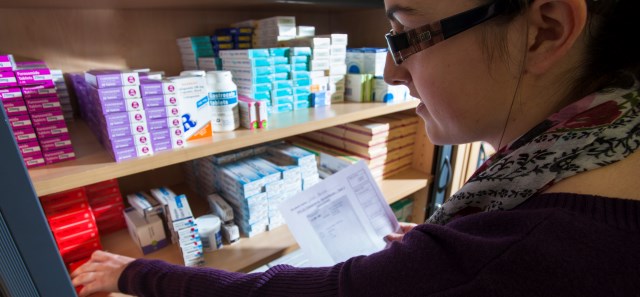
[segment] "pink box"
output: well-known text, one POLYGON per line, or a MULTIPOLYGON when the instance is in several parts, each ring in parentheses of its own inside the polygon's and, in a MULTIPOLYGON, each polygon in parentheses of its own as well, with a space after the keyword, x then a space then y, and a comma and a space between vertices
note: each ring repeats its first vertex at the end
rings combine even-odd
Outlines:
POLYGON ((75 159, 75 154, 73 148, 69 147, 70 148, 59 149, 61 150, 49 151, 44 153, 44 157, 46 164, 51 164, 60 162, 68 160, 72 160, 75 159))
POLYGON ((5 72, 0 72, 0 87, 13 87, 18 85, 17 80, 13 72, 7 71, 5 72))
POLYGON ((57 96, 57 91, 55 87, 53 86, 39 85, 35 85, 37 86, 28 86, 22 87, 22 93, 24 98, 27 99, 44 97, 48 97, 57 96))
POLYGON ((18 98, 17 99, 17 100, 3 102, 3 104, 4 108, 7 113, 8 116, 12 116, 28 114, 27 109, 27 107, 25 103, 22 99, 18 98))
POLYGON ((9 101, 16 99, 21 99, 22 97, 22 93, 20 88, 18 87, 9 87, 11 88, 6 88, 0 89, 0 99, 2 102, 9 101))
POLYGON ((54 124, 61 122, 65 123, 64 122, 64 116, 62 110, 58 110, 56 111, 47 112, 39 113, 32 113, 31 116, 32 124, 37 127, 40 126, 44 126, 54 124))
POLYGON ((72 144, 70 139, 69 134, 63 134, 61 135, 56 137, 44 139, 42 139, 38 142, 40 142, 41 150, 46 153, 50 151, 63 149, 67 148, 72 147, 72 144))
POLYGON ((40 113, 61 110, 61 106, 59 100, 56 95, 56 97, 48 97, 38 98, 26 99, 26 104, 30 114, 40 113))
POLYGON ((9 121, 10 125, 14 130, 18 129, 22 129, 27 127, 31 127, 32 125, 31 119, 30 119, 29 115, 18 115, 16 116, 9 116, 9 121))
POLYGON ((15 63, 12 55, 0 55, 0 71, 13 71, 15 66, 15 63))
POLYGON ((27 168, 31 168, 40 166, 45 165, 45 160, 41 152, 40 152, 27 156, 23 156, 23 159, 25 164, 27 168))
POLYGON ((20 86, 37 85, 43 85, 53 87, 55 87, 51 73, 49 69, 45 68, 39 69, 30 69, 16 70, 15 75, 17 82, 20 86))
POLYGON ((32 142, 27 142, 19 144, 18 146, 20 151, 23 155, 24 156, 38 152, 41 152, 41 148, 38 142, 36 141, 30 141, 32 142))
POLYGON ((54 124, 35 127, 36 132, 38 139, 42 139, 55 137, 60 136, 66 134, 68 134, 68 129, 64 121, 60 123, 56 123, 54 124))
POLYGON ((22 129, 14 130, 13 133, 14 133, 14 137, 18 143, 22 143, 32 141, 37 141, 37 139, 35 131, 33 127, 29 126, 22 129))

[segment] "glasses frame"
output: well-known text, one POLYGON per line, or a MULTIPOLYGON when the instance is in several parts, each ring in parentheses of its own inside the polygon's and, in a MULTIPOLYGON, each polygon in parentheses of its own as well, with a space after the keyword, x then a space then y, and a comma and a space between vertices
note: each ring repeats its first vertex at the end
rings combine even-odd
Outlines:
POLYGON ((443 19, 405 32, 397 33, 392 29, 385 36, 389 51, 396 65, 400 65, 410 56, 426 49, 449 38, 476 26, 494 17, 503 12, 503 7, 497 3, 504 1, 496 1, 457 14, 443 19))

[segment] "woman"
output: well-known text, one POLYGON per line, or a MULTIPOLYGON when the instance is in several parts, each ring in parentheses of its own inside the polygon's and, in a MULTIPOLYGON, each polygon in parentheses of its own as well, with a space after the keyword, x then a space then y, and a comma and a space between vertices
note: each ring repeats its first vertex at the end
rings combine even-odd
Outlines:
POLYGON ((367 257, 356 257, 332 267, 299 269, 288 266, 277 266, 264 273, 250 274, 231 273, 205 268, 186 268, 149 260, 138 260, 96 251, 91 261, 72 273, 73 285, 84 285, 81 296, 98 291, 118 291, 145 296, 336 296, 638 296, 640 288, 640 190, 636 177, 640 162, 640 126, 638 84, 635 76, 640 72, 637 43, 629 40, 637 33, 633 21, 640 5, 637 0, 499 0, 494 3, 475 0, 385 0, 386 7, 393 31, 387 35, 390 51, 385 76, 388 83, 408 85, 412 95, 422 100, 416 111, 425 121, 428 134, 434 143, 462 143, 484 140, 501 149, 424 225, 404 227, 406 233, 388 236, 395 242, 385 250, 367 257))

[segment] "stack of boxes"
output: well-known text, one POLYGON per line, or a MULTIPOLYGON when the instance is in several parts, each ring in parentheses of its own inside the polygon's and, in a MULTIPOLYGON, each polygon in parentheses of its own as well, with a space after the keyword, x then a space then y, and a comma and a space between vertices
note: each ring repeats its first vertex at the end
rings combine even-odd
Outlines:
POLYGON ((66 121, 71 121, 74 119, 70 96, 68 90, 62 71, 63 70, 53 70, 52 68, 51 73, 57 91, 57 95, 60 101, 62 110, 63 111, 63 115, 66 121))
POLYGON ((117 162, 137 157, 153 155, 153 151, 147 122, 147 118, 142 100, 140 96, 140 83, 138 74, 134 72, 114 70, 93 70, 85 73, 85 82, 78 82, 78 79, 74 79, 74 83, 85 84, 81 87, 76 87, 81 113, 91 129, 103 146, 109 150, 117 162))
POLYGON ((295 143, 314 151, 324 152, 320 156, 320 168, 333 173, 361 159, 365 161, 370 169, 373 176, 377 181, 410 167, 413 155, 413 144, 418 122, 417 116, 399 113, 360 121, 337 126, 309 133, 302 135, 303 140, 294 140, 295 143))
POLYGON ((175 84, 170 81, 143 79, 141 83, 140 89, 144 108, 146 115, 150 138, 155 153, 162 151, 180 148, 184 147, 185 141, 184 141, 182 129, 177 91, 175 84))
POLYGON ((201 191, 202 195, 207 196, 213 193, 218 193, 233 209, 235 222, 244 235, 250 237, 281 225, 285 222, 276 207, 279 203, 320 181, 315 156, 307 151, 290 145, 279 143, 272 143, 192 161, 186 167, 187 182, 194 190, 201 191))
POLYGON ((254 48, 269 48, 278 46, 278 42, 294 38, 296 37, 297 31, 295 17, 291 16, 277 16, 258 20, 254 22, 254 33, 252 42, 254 48))
POLYGON ((202 266, 204 263, 203 244, 199 233, 197 224, 193 216, 186 195, 175 195, 172 191, 167 188, 158 188, 151 190, 153 196, 164 205, 164 210, 165 218, 171 234, 172 242, 179 244, 185 266, 202 266))
POLYGON ((298 38, 289 40, 278 43, 283 46, 299 46, 310 47, 312 52, 310 57, 309 64, 312 98, 313 99, 312 106, 322 106, 344 101, 345 83, 345 74, 347 73, 346 58, 348 38, 347 34, 330 34, 332 35, 298 38))
MULTIPOLYGON (((268 107, 267 111, 273 113, 291 111, 297 109, 308 108, 309 104, 308 99, 310 92, 310 77, 307 70, 310 51, 308 48, 271 48, 267 49, 232 50, 219 52, 222 60, 223 69, 231 71, 234 82, 237 86, 239 95, 259 101, 263 105, 268 107)), ((262 124, 263 120, 259 118, 258 123, 262 124)))
POLYGON ((410 99, 408 88, 402 85, 389 85, 384 81, 383 77, 387 53, 387 50, 383 48, 353 48, 347 50, 347 60, 348 74, 346 79, 347 83, 347 90, 345 96, 346 101, 363 102, 369 102, 369 101, 390 103, 395 102, 402 102, 410 99))
POLYGON ((233 49, 247 49, 252 48, 252 43, 253 27, 230 27, 228 28, 221 28, 215 30, 215 34, 211 37, 211 41, 214 52, 216 56, 220 50, 233 49))
POLYGON ((25 163, 28 168, 75 159, 75 154, 70 140, 61 105, 56 93, 56 88, 49 69, 41 62, 34 62, 18 64, 14 63, 11 55, 0 56, 0 97, 9 118, 9 123, 13 131, 25 163))
POLYGON ((74 262, 86 260, 93 252, 102 248, 100 243, 98 231, 95 221, 86 196, 85 188, 78 188, 71 190, 41 197, 40 201, 64 263, 68 266, 74 266, 74 262))
MULTIPOLYGON (((192 37, 177 38, 177 42, 182 59, 182 62, 184 70, 199 70, 199 58, 209 58, 214 57, 214 51, 212 47, 211 40, 209 36, 194 36, 192 37)), ((207 67, 211 67, 210 62, 207 67)))
POLYGON ((126 228, 126 225, 123 213, 124 205, 121 193, 116 179, 110 180, 90 185, 85 187, 88 201, 94 215, 99 233, 102 235, 126 228))

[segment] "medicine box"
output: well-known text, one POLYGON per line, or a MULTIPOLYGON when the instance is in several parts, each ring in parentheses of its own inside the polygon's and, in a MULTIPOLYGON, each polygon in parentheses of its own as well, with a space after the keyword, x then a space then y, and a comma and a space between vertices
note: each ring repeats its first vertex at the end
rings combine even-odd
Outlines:
POLYGON ((132 86, 139 85, 139 78, 138 73, 130 71, 108 70, 92 70, 85 73, 85 79, 88 84, 94 87, 99 88, 115 87, 126 86, 132 86))
POLYGON ((153 216, 143 217, 139 212, 132 208, 125 209, 125 218, 129 232, 133 240, 140 249, 142 250, 143 254, 148 254, 168 245, 168 241, 165 235, 163 224, 161 219, 157 216, 153 216))

